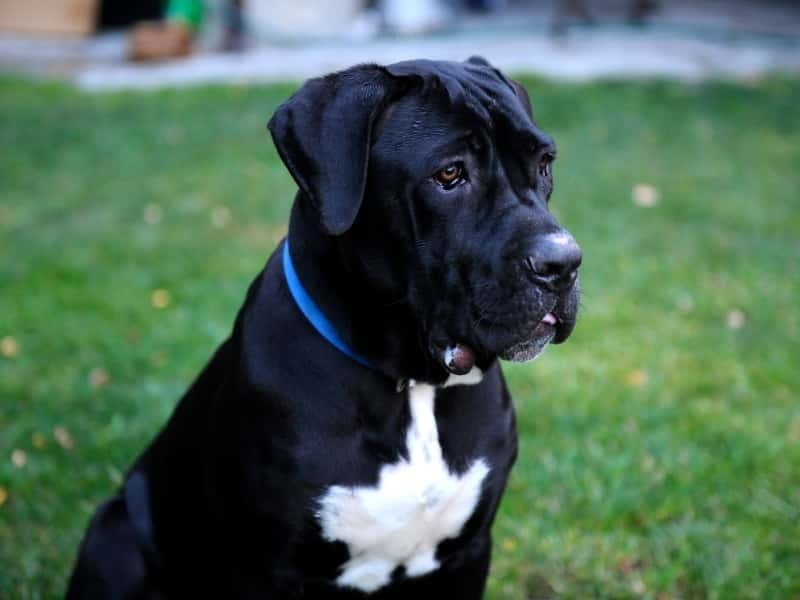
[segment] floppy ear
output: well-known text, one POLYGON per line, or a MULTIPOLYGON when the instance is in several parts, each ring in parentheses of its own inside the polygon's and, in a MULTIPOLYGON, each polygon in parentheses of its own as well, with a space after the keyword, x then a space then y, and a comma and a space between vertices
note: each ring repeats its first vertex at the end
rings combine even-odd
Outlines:
POLYGON ((339 235, 351 228, 360 207, 366 182, 369 153, 373 124, 386 106, 400 91, 400 81, 378 65, 361 65, 344 71, 309 80, 288 100, 279 106, 268 125, 274 143, 281 157, 300 189, 317 213, 323 230, 330 235, 339 235))

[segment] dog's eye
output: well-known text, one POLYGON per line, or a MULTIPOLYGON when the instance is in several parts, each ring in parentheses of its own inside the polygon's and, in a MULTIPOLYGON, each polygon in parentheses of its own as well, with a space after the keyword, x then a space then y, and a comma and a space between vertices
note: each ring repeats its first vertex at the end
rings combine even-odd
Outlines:
POLYGON ((539 160, 538 165, 538 171, 541 176, 549 176, 551 172, 551 165, 554 159, 554 155, 549 153, 545 153, 539 160))
POLYGON ((453 163, 438 171, 433 175, 436 182, 446 189, 451 189, 460 182, 464 180, 464 171, 463 166, 459 163, 453 163))

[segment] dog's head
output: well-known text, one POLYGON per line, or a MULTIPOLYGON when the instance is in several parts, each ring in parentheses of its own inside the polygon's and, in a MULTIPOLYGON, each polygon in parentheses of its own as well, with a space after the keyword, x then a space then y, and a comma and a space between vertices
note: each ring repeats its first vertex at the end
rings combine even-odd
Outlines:
POLYGON ((300 197, 317 217, 321 234, 335 238, 343 261, 382 302, 404 303, 415 316, 421 345, 447 370, 460 375, 497 357, 518 361, 531 360, 550 342, 565 341, 575 324, 579 293, 577 272, 582 254, 573 237, 559 225, 547 208, 553 188, 552 167, 556 152, 553 140, 534 123, 530 102, 523 88, 478 57, 465 62, 409 61, 383 67, 367 64, 308 82, 272 116, 269 127, 280 154, 300 188, 300 197))

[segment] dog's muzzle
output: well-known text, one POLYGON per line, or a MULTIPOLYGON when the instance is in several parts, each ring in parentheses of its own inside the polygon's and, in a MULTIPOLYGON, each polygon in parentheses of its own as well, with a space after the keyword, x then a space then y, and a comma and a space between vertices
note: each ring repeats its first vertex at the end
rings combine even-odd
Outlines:
POLYGON ((563 229, 557 232, 536 237, 527 257, 525 263, 534 284, 540 288, 543 293, 555 295, 557 299, 555 305, 547 311, 531 332, 527 332, 527 337, 505 349, 499 353, 500 358, 515 362, 527 362, 537 357, 552 340, 558 343, 566 339, 574 326, 578 294, 578 269, 582 261, 582 251, 570 233, 563 229))

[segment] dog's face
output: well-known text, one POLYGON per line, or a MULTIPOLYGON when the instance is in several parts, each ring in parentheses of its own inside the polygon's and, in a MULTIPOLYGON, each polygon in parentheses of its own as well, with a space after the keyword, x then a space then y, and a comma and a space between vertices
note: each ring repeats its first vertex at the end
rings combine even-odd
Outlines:
MULTIPOLYGON (((406 302, 415 315, 426 350, 448 370, 461 374, 498 356, 512 360, 531 360, 551 341, 557 343, 567 339, 575 323, 579 293, 577 272, 582 256, 572 236, 559 226, 548 207, 553 187, 552 165, 556 152, 554 141, 534 124, 525 90, 477 58, 466 63, 408 62, 387 67, 389 76, 404 83, 370 111, 369 142, 363 160, 365 179, 361 183, 361 202, 339 235, 343 254, 364 280, 388 302, 406 302)), ((364 102, 363 91, 353 101, 364 102)), ((320 208, 323 224, 325 207, 320 208)))

